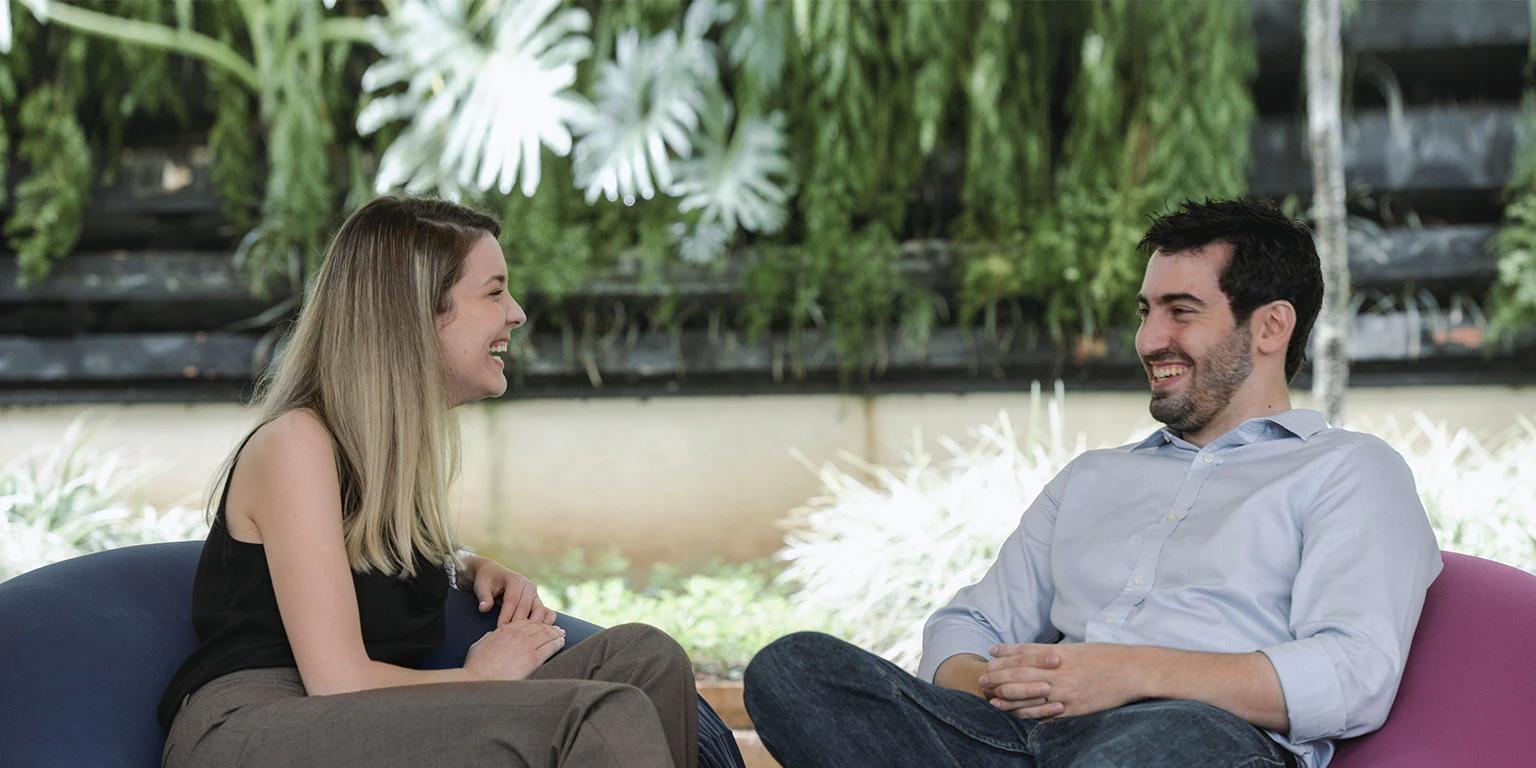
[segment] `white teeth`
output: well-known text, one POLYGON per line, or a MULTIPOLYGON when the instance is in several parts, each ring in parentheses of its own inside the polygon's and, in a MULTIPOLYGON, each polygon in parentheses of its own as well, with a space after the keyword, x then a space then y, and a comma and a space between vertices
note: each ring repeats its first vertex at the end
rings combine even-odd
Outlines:
POLYGON ((508 351, 508 343, 504 342, 499 342, 492 345, 489 350, 491 354, 504 353, 508 351))
POLYGON ((1182 374, 1188 370, 1187 366, 1159 366, 1153 368, 1153 377, 1156 379, 1163 379, 1182 374))

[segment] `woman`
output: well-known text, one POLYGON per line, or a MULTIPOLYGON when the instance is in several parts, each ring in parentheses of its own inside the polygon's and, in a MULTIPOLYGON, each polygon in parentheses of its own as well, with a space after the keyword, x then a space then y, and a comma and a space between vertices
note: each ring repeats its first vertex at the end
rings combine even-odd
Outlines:
POLYGON ((552 659, 565 637, 527 579, 486 558, 458 555, 445 497, 458 460, 457 432, 447 409, 505 392, 503 361, 510 333, 527 319, 506 289, 506 272, 495 220, 452 203, 384 197, 368 203, 346 221, 329 249, 290 341, 258 392, 260 424, 233 453, 194 582, 193 620, 202 643, 170 682, 159 712, 168 733, 163 766, 392 766, 461 765, 696 766, 696 699, 690 663, 680 647, 660 631, 637 624, 607 629, 552 659), (449 582, 450 565, 461 589, 474 589, 483 613, 501 598, 498 626, 471 647, 462 669, 420 670, 419 665, 444 636, 443 601, 449 582))

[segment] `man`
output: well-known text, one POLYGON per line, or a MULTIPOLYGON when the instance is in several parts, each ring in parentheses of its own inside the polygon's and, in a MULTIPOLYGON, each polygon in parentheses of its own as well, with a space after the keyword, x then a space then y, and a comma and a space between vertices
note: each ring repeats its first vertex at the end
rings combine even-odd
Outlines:
POLYGON ((1404 460, 1378 438, 1328 427, 1320 413, 1291 409, 1287 386, 1302 364, 1324 290, 1315 246, 1305 226, 1260 203, 1230 201, 1187 204, 1153 223, 1140 245, 1149 258, 1138 302, 1142 319, 1135 344, 1152 388, 1151 415, 1167 426, 1133 446, 1083 453, 1044 488, 981 581, 964 589, 926 622, 919 678, 827 634, 798 632, 763 649, 746 672, 746 704, 766 746, 786 766, 1098 767, 1325 766, 1333 754, 1332 740, 1380 728, 1390 710, 1427 588, 1441 570, 1439 551, 1404 460))

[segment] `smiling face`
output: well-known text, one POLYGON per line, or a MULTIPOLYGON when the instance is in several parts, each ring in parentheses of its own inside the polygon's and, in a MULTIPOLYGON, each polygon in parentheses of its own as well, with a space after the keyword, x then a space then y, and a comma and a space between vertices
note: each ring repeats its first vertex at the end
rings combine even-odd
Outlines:
POLYGON ((1220 275, 1231 255, 1231 246, 1218 243, 1173 255, 1158 251, 1150 258, 1138 300, 1141 321, 1135 345, 1152 387, 1151 415, 1174 431, 1186 435, 1200 432, 1223 416, 1253 372, 1252 339, 1248 324, 1236 325, 1228 297, 1219 288, 1220 275))
POLYGON ((504 365, 511 330, 523 325, 527 319, 521 307, 506 291, 507 272, 501 248, 493 237, 486 235, 479 240, 467 254, 458 280, 449 291, 449 309, 438 316, 436 329, 440 349, 447 372, 450 404, 454 406, 503 394, 507 387, 504 365))

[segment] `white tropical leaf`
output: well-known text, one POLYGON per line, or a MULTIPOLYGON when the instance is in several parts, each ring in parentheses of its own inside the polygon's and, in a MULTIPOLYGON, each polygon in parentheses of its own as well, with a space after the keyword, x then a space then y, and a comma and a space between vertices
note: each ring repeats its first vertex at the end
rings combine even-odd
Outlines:
POLYGON ((534 195, 540 180, 540 152, 545 147, 562 157, 572 149, 572 126, 589 120, 590 104, 573 92, 577 63, 591 55, 590 16, 582 8, 560 8, 559 0, 505 0, 473 7, 462 0, 405 0, 378 31, 375 44, 384 57, 365 72, 363 86, 370 94, 403 85, 405 90, 376 96, 358 115, 357 130, 366 135, 395 120, 412 121, 381 157, 376 185, 380 192, 402 186, 410 193, 433 191, 455 198, 465 188, 510 192, 516 185, 526 196, 534 195))
POLYGON ((699 127, 699 116, 710 96, 720 90, 714 45, 704 37, 719 15, 718 6, 707 0, 689 6, 680 36, 671 29, 642 40, 636 30, 627 30, 617 35, 614 60, 602 63, 595 89, 596 113, 576 146, 574 168, 577 184, 585 189, 587 202, 595 202, 599 196, 633 205, 637 198, 650 199, 659 191, 667 193, 673 182, 672 156, 686 158, 692 155, 694 135, 699 127))
POLYGON ((685 262, 693 264, 705 264, 713 262, 723 255, 734 232, 734 228, 728 228, 716 221, 702 219, 691 225, 680 222, 672 225, 672 233, 677 243, 680 256, 685 262))
POLYGON ((711 119, 711 130, 701 139, 696 156, 681 165, 674 193, 682 198, 679 207, 682 212, 702 211, 701 221, 717 222, 731 232, 738 226, 750 232, 770 234, 782 228, 787 216, 787 203, 791 194, 791 165, 785 154, 786 145, 781 114, 775 113, 766 118, 749 117, 738 121, 733 135, 727 140, 723 118, 711 119))

